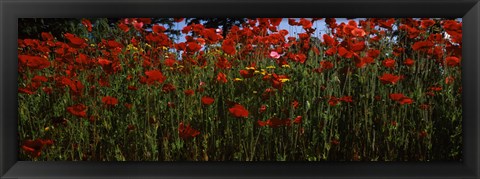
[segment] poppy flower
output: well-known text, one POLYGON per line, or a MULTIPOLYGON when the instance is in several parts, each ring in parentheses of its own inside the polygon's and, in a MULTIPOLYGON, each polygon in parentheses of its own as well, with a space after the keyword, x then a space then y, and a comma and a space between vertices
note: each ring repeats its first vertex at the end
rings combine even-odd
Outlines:
POLYGON ((194 95, 194 90, 190 89, 188 89, 184 91, 184 93, 186 96, 190 96, 194 95))
POLYGON ((130 26, 129 28, 128 25, 121 23, 117 25, 119 26, 118 27, 124 32, 128 32, 130 30, 130 26))
POLYGON ((409 58, 405 59, 405 60, 403 64, 407 66, 413 66, 415 62, 415 61, 410 58, 409 58))
POLYGON ((204 96, 201 98, 202 104, 207 106, 213 104, 215 100, 213 100, 215 99, 207 96, 204 96))
POLYGON ((176 63, 178 62, 174 59, 169 58, 165 60, 164 64, 168 67, 173 67, 175 63, 176 63))
POLYGON ((32 69, 37 69, 39 70, 47 68, 50 66, 50 63, 46 58, 37 56, 24 55, 20 55, 18 56, 20 64, 24 64, 27 66, 32 69))
POLYGON ((81 96, 84 90, 84 86, 80 81, 76 80, 72 80, 68 78, 63 78, 61 82, 64 85, 68 86, 72 95, 79 96, 81 96))
POLYGON ((46 41, 50 41, 54 40, 54 38, 52 34, 47 32, 42 32, 41 35, 42 39, 46 41))
POLYGON ((426 29, 434 25, 435 23, 435 21, 431 19, 424 19, 426 20, 422 20, 421 23, 421 27, 424 29, 426 29))
POLYGON ((290 126, 291 124, 291 120, 289 119, 271 118, 273 119, 268 119, 266 122, 269 127, 273 128, 277 128, 283 126, 290 126))
POLYGON ((398 101, 401 105, 408 104, 412 104, 413 100, 413 99, 406 97, 403 98, 399 101, 398 101))
POLYGON ((86 27, 88 32, 91 32, 92 30, 92 25, 90 21, 91 20, 86 19, 82 19, 81 23, 86 27))
POLYGON ((239 71, 241 76, 244 78, 250 78, 254 76, 254 70, 241 70, 239 71))
POLYGON ((261 127, 267 126, 268 125, 268 121, 265 121, 257 120, 257 124, 261 127))
POLYGON ((175 86, 169 83, 168 84, 164 84, 162 88, 162 90, 165 94, 166 93, 172 92, 176 90, 175 86))
POLYGON ((228 69, 232 67, 231 63, 226 59, 221 57, 222 58, 218 58, 216 63, 215 64, 217 68, 224 69, 228 69))
POLYGON ((87 107, 85 105, 81 104, 77 104, 72 106, 67 107, 67 111, 73 115, 79 117, 85 118, 86 116, 87 107))
POLYGON ((64 34, 64 37, 68 39, 70 43, 69 44, 71 47, 76 48, 81 48, 82 46, 86 46, 86 40, 82 38, 81 38, 69 33, 65 33, 67 34, 64 34))
POLYGON ((241 118, 247 118, 249 114, 249 111, 243 107, 243 106, 239 104, 235 104, 232 108, 229 108, 229 110, 230 114, 234 116, 234 117, 241 118))
POLYGON ((149 70, 151 71, 146 71, 145 74, 147 77, 146 81, 148 85, 149 84, 154 84, 156 82, 163 83, 166 78, 166 77, 163 76, 162 72, 161 72, 158 70, 149 70))
POLYGON ((52 145, 54 141, 41 139, 37 139, 35 140, 28 140, 24 141, 21 147, 25 152, 33 158, 36 158, 40 156, 43 149, 46 145, 52 145))
POLYGON ((402 100, 400 99, 404 98, 404 95, 401 93, 391 93, 393 94, 389 94, 389 98, 392 100, 397 101, 402 100))
POLYGON ((363 29, 359 28, 357 28, 351 31, 351 33, 352 35, 358 37, 362 37, 366 35, 366 33, 363 29))
POLYGON ((415 51, 426 49, 430 48, 434 46, 434 43, 430 41, 418 41, 420 42, 416 42, 412 45, 412 49, 415 51))
POLYGON ((337 98, 333 96, 328 100, 329 105, 331 106, 335 106, 340 102, 339 98, 337 98))
POLYGON ((293 123, 298 124, 300 124, 302 121, 302 116, 298 116, 294 119, 293 123))
POLYGON ((397 76, 392 74, 387 73, 383 74, 380 78, 380 79, 383 85, 384 84, 396 84, 401 78, 401 76, 397 76))
POLYGON ((102 98, 102 103, 103 103, 109 106, 114 106, 118 104, 118 99, 110 96, 106 96, 102 98))
POLYGON ((277 59, 280 58, 280 54, 279 53, 275 51, 271 51, 270 53, 270 57, 277 59))
POLYGON ((451 57, 446 57, 445 60, 446 65, 452 67, 458 66, 460 63, 460 59, 458 57, 450 56, 451 57))
POLYGON ((260 110, 258 110, 260 114, 265 112, 267 108, 267 106, 266 105, 262 105, 259 109, 260 110))
POLYGON ((353 102, 352 96, 344 96, 339 99, 339 100, 346 103, 350 103, 353 102))
POLYGON ((445 78, 445 84, 450 84, 454 82, 455 81, 454 77, 450 76, 449 76, 445 78))
POLYGON ((320 63, 321 69, 325 70, 332 69, 334 67, 333 63, 332 63, 328 61, 321 61, 320 63))
POLYGON ((141 22, 136 21, 132 22, 132 24, 137 31, 143 31, 143 29, 144 23, 142 22, 141 22))
POLYGON ((160 25, 156 25, 158 24, 154 25, 152 28, 152 31, 156 33, 163 33, 166 29, 166 28, 160 25))
POLYGON ((380 50, 376 49, 371 49, 367 51, 367 56, 371 57, 372 58, 377 58, 380 54, 380 50))
POLYGON ((227 78, 225 74, 221 72, 220 71, 217 75, 216 80, 221 83, 227 83, 228 82, 227 78))
POLYGON ((292 107, 295 109, 297 109, 299 106, 299 102, 296 100, 295 100, 291 102, 292 107))
POLYGON ((191 138, 193 138, 200 134, 201 133, 197 130, 191 127, 190 124, 186 125, 185 126, 183 122, 182 121, 179 125, 178 130, 179 137, 183 139, 184 140, 191 138))
POLYGON ((230 55, 234 55, 236 52, 235 47, 235 43, 232 39, 228 39, 224 41, 223 41, 222 45, 222 49, 226 54, 230 55))
POLYGON ((382 65, 388 68, 389 68, 393 69, 395 66, 395 60, 391 59, 386 59, 382 61, 382 65))

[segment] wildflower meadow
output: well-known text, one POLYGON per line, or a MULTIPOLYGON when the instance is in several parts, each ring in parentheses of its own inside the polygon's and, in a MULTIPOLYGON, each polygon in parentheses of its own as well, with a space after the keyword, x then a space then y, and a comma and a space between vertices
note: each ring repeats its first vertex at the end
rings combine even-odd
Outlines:
POLYGON ((161 18, 171 24, 157 23, 154 18, 124 18, 118 19, 96 18, 72 20, 61 34, 54 34, 49 31, 40 32, 32 37, 18 39, 18 124, 19 158, 23 160, 44 161, 462 161, 462 82, 461 78, 462 42, 462 19, 426 18, 359 18, 355 19, 317 18, 244 18, 236 25, 212 27, 203 21, 188 21, 189 18, 161 18))

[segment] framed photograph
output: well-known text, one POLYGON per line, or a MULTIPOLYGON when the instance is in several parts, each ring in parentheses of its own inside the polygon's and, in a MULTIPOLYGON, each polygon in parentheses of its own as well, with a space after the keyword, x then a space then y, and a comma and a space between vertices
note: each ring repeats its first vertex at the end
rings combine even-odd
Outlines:
POLYGON ((5 0, 0 3, 1 18, 0 85, 0 178, 9 178, 315 178, 480 178, 479 150, 479 85, 480 5, 478 0, 396 1, 290 1, 278 0, 254 1, 224 1, 216 0, 194 1, 108 1, 49 1, 5 0))

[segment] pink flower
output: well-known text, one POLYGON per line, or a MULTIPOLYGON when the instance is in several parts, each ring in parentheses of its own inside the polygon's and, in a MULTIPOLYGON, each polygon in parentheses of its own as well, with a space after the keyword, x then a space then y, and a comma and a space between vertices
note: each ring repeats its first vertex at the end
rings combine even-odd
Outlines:
POLYGON ((280 56, 276 51, 272 51, 270 54, 270 57, 277 59, 281 57, 280 56))

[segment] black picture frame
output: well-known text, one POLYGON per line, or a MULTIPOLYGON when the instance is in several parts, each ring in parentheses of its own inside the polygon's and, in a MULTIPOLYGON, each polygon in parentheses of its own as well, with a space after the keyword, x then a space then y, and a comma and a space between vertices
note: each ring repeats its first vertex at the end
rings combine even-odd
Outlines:
POLYGON ((479 120, 480 112, 480 82, 480 4, 478 0, 299 0, 180 0, 136 0, 81 0, 0 0, 0 43, 0 78, 0 178, 151 178, 316 178, 480 178, 480 124, 479 120), (38 162, 18 161, 17 120, 17 18, 24 18, 138 17, 224 17, 376 17, 463 17, 463 58, 462 62, 463 114, 463 162, 439 162, 104 162, 38 162))

